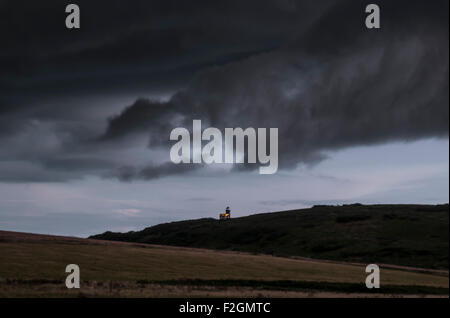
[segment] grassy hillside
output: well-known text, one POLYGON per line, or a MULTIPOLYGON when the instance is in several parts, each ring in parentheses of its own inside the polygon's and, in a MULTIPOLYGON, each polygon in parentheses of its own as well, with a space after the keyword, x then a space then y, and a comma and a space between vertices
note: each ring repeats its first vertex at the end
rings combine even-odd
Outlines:
POLYGON ((385 296, 390 294, 403 295, 443 295, 448 297, 448 273, 421 273, 404 270, 395 270, 382 267, 381 288, 377 290, 368 290, 364 284, 366 275, 364 266, 275 257, 266 255, 255 255, 246 253, 117 242, 6 232, 0 231, 0 297, 50 297, 71 296, 164 297, 206 297, 210 296, 231 297, 266 297, 347 296, 351 292, 351 297, 368 295, 385 296), (80 265, 81 281, 81 290, 67 289, 64 284, 66 265, 72 263, 80 265))
POLYGON ((341 206, 316 206, 312 208, 282 212, 259 214, 222 221, 214 219, 203 219, 175 222, 153 226, 137 232, 119 233, 107 232, 91 237, 97 239, 147 243, 260 253, 281 256, 294 256, 378 264, 384 263, 436 269, 448 269, 449 243, 449 205, 367 205, 354 204, 341 206))

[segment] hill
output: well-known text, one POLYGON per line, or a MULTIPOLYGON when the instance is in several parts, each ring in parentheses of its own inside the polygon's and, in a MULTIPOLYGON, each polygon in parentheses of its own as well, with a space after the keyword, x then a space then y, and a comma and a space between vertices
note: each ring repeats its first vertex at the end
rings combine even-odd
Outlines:
POLYGON ((433 271, 422 273, 406 269, 391 269, 382 267, 381 289, 366 289, 364 282, 366 277, 365 266, 314 260, 303 260, 235 252, 107 241, 0 231, 0 297, 189 297, 364 297, 419 296, 441 296, 448 297, 448 271, 433 271), (81 289, 66 289, 64 282, 66 277, 65 268, 67 264, 76 264, 80 266, 81 280, 81 289))
POLYGON ((211 218, 168 223, 149 227, 141 231, 122 233, 107 232, 90 237, 96 239, 146 243, 259 253, 280 256, 294 256, 351 262, 372 263, 384 263, 436 269, 448 269, 449 233, 449 204, 439 205, 369 205, 353 204, 340 206, 318 206, 308 209, 259 214, 219 221, 211 218))

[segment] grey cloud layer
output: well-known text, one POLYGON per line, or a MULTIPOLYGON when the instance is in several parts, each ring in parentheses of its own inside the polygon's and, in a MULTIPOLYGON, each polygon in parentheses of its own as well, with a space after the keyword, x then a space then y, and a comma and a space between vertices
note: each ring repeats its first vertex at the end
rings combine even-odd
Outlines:
MULTIPOLYGON (((288 1, 228 2, 220 5, 203 2, 173 6, 169 4, 150 1, 132 4, 109 32, 104 25, 118 13, 110 8, 112 15, 98 22, 98 27, 92 34, 80 33, 71 45, 64 44, 65 34, 50 34, 49 39, 36 44, 39 54, 33 54, 19 40, 1 55, 1 64, 5 71, 0 78, 0 111, 2 111, 0 138, 7 147, 0 151, 0 158, 4 159, 2 179, 19 181, 39 179, 60 180, 92 174, 117 177, 121 180, 148 179, 192 171, 193 167, 182 167, 161 161, 150 164, 135 164, 132 153, 126 160, 105 154, 109 151, 125 151, 138 136, 146 135, 147 142, 141 146, 169 151, 168 137, 172 128, 179 126, 191 127, 193 119, 201 119, 204 125, 219 127, 279 127, 280 168, 289 168, 301 163, 311 164, 322 160, 327 150, 399 140, 414 140, 426 137, 448 137, 448 1, 379 1, 382 11, 382 30, 368 30, 364 28, 364 1, 323 2, 320 6, 308 1, 298 2, 288 1), (10 107, 21 87, 27 88, 33 101, 51 93, 56 82, 57 91, 71 86, 73 95, 92 88, 101 91, 115 88, 127 91, 130 87, 143 84, 169 86, 184 76, 186 80, 181 89, 167 102, 140 99, 109 120, 102 133, 96 122, 91 123, 74 110, 70 118, 61 107, 43 108, 22 103, 16 108, 10 107), (37 170, 36 174, 20 168, 15 175, 11 167, 21 167, 18 163, 37 170), (25 140, 33 136, 30 121, 36 127, 33 144, 28 146, 25 140), (31 70, 19 68, 23 63, 32 65, 31 70), (37 81, 31 86, 30 78, 37 81)), ((55 22, 50 20, 44 30, 55 22)))
MULTIPOLYGON (((379 143, 395 140, 413 140, 426 137, 448 137, 448 25, 441 24, 430 16, 424 19, 419 11, 406 13, 411 19, 416 15, 417 19, 406 20, 399 14, 386 21, 392 28, 378 33, 365 30, 355 33, 351 43, 333 37, 334 30, 326 29, 319 23, 328 19, 333 21, 343 7, 339 7, 322 18, 314 29, 288 47, 224 66, 209 69, 199 74, 190 84, 188 88, 178 93, 167 103, 139 100, 118 116, 111 119, 104 138, 115 138, 140 130, 150 132, 150 146, 169 146, 167 140, 168 132, 175 126, 171 118, 183 118, 181 125, 190 127, 193 119, 202 119, 204 123, 216 127, 279 127, 280 163, 282 168, 291 167, 299 163, 311 163, 324 158, 323 151, 351 146, 379 143), (303 43, 310 44, 305 49, 303 43), (396 18, 400 26, 395 25, 396 18)), ((357 31, 362 20, 344 21, 343 31, 347 31, 350 25, 357 31)))

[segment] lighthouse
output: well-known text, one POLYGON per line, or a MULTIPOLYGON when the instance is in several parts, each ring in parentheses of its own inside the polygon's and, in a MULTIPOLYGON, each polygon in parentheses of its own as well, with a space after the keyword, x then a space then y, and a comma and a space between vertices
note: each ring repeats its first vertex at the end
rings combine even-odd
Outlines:
POLYGON ((219 217, 220 219, 221 220, 230 219, 230 216, 231 212, 230 207, 226 207, 225 212, 226 213, 220 213, 219 217))

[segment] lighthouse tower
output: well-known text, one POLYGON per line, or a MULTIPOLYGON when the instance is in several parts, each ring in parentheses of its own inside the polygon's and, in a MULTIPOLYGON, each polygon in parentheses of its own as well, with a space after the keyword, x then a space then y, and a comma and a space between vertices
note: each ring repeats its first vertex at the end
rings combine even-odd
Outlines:
POLYGON ((230 219, 231 212, 230 207, 226 207, 225 212, 226 213, 220 213, 219 218, 220 216, 220 220, 230 219))

